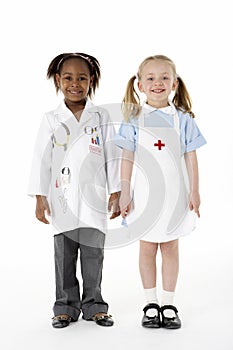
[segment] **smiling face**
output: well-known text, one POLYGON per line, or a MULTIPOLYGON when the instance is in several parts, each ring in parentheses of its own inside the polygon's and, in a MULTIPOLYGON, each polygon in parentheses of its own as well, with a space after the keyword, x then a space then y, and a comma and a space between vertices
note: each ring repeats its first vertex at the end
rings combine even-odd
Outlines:
POLYGON ((72 112, 76 112, 77 110, 81 109, 85 106, 88 93, 92 83, 92 79, 88 65, 85 61, 79 58, 72 58, 65 61, 62 66, 59 74, 56 74, 56 81, 65 98, 65 102, 68 107, 72 112))
POLYGON ((147 99, 147 103, 152 106, 156 108, 160 108, 165 107, 169 105, 168 100, 169 96, 172 91, 176 89, 178 83, 172 66, 168 61, 156 59, 150 59, 142 68, 140 74, 138 85, 139 91, 145 93, 147 99))

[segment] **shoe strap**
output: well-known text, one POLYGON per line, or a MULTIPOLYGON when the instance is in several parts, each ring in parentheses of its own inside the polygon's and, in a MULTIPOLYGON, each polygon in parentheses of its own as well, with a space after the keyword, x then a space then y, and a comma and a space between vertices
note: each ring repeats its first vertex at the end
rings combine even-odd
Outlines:
POLYGON ((143 309, 144 313, 145 313, 150 309, 157 309, 159 313, 160 311, 160 306, 158 304, 154 303, 150 303, 146 305, 143 309))
POLYGON ((107 319, 112 318, 112 315, 94 315, 92 319, 95 321, 97 321, 103 319, 107 319))
POLYGON ((173 310, 177 315, 178 311, 177 308, 175 306, 171 305, 165 305, 160 308, 161 309, 161 313, 163 313, 164 310, 170 310, 168 309, 173 310))
POLYGON ((70 322, 71 321, 71 317, 68 315, 56 315, 58 316, 54 316, 52 319, 52 320, 65 321, 69 321, 70 322))

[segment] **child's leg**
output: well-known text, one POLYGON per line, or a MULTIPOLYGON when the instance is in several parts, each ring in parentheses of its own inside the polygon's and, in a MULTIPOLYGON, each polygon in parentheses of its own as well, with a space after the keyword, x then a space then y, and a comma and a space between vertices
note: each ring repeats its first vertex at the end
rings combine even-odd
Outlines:
POLYGON ((105 235, 100 231, 96 229, 90 228, 80 228, 79 231, 80 245, 80 249, 81 271, 83 279, 83 289, 82 306, 83 318, 87 320, 91 319, 95 315, 99 313, 107 313, 108 309, 108 305, 103 299, 101 293, 102 271, 103 267, 104 253, 104 245, 105 235))
POLYGON ((158 248, 158 244, 141 240, 140 243, 139 264, 140 273, 144 289, 151 289, 156 287, 156 256, 158 248))
MULTIPOLYGON (((179 268, 179 259, 178 240, 174 240, 165 243, 161 243, 160 246, 162 257, 162 273, 163 291, 162 295, 161 306, 168 305, 173 305, 176 285, 178 276, 179 268)), ((170 310, 165 310, 163 314, 167 317, 174 317, 174 311, 170 310)))
MULTIPOLYGON (((140 242, 139 265, 140 273, 143 286, 146 300, 147 303, 154 303, 158 304, 157 292, 156 285, 156 257, 158 248, 158 244, 141 240, 140 242)), ((148 311, 149 314, 151 314, 155 311, 148 311)))
POLYGON ((162 256, 162 276, 163 290, 171 292, 175 291, 178 276, 179 268, 179 257, 178 244, 178 240, 174 240, 164 243, 160 243, 160 248, 162 256))
POLYGON ((81 304, 79 292, 79 283, 76 277, 76 269, 78 249, 79 244, 73 240, 69 239, 65 234, 54 235, 55 262, 56 289, 56 301, 53 308, 55 316, 66 314, 70 316, 73 320, 77 320, 79 316, 80 312, 81 304))
POLYGON ((145 296, 147 305, 143 310, 144 314, 142 321, 142 326, 152 328, 157 328, 161 325, 158 316, 158 310, 159 310, 157 294, 156 285, 156 256, 159 244, 145 241, 140 241, 139 266, 141 277, 142 282, 144 289, 145 296))

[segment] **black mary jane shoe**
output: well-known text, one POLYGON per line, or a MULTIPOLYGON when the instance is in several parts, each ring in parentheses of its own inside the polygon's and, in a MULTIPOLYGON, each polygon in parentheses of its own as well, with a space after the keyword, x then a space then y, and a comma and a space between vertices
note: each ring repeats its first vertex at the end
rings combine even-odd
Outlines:
POLYGON ((52 318, 52 326, 55 328, 63 328, 69 326, 69 325, 72 320, 70 316, 65 314, 61 315, 55 316, 52 318))
POLYGON ((176 307, 172 305, 165 305, 161 307, 162 324, 161 324, 163 328, 170 329, 177 329, 181 327, 181 320, 180 320, 178 315, 178 311, 176 307), (175 315, 174 317, 165 317, 164 315, 164 311, 169 309, 174 311, 175 315))
POLYGON ((142 324, 143 327, 150 328, 159 328, 161 327, 160 314, 160 307, 158 304, 154 303, 150 303, 146 305, 143 310, 144 313, 141 324, 142 324), (156 309, 158 312, 158 314, 152 317, 146 315, 146 312, 150 309, 156 309))
POLYGON ((108 327, 113 326, 114 322, 111 315, 105 314, 97 314, 93 316, 92 320, 96 322, 96 324, 101 326, 108 327))

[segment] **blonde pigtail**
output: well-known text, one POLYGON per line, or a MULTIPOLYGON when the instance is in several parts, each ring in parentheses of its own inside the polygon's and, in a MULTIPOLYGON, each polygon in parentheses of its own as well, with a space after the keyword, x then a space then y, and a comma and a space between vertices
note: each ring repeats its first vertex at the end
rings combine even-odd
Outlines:
POLYGON ((178 86, 176 90, 175 94, 173 98, 173 102, 176 107, 180 110, 183 110, 188 113, 194 118, 195 116, 193 112, 191 111, 192 107, 192 102, 190 96, 183 80, 178 76, 177 78, 178 82, 178 86))
POLYGON ((127 123, 131 117, 135 117, 139 115, 140 111, 141 111, 140 100, 139 96, 135 89, 134 84, 136 78, 136 74, 134 76, 130 78, 127 85, 125 94, 122 103, 122 111, 124 118, 124 119, 127 123))

